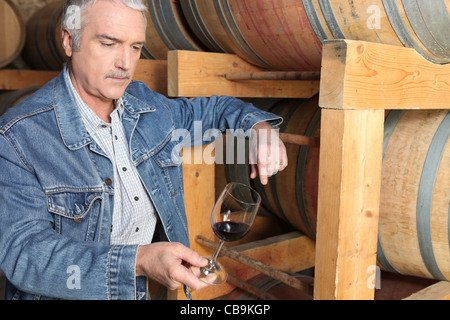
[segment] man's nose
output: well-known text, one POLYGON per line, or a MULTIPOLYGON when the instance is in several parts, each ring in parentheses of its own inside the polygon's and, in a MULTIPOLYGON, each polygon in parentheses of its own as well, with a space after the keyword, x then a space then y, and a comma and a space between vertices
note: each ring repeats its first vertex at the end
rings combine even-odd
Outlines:
POLYGON ((131 54, 130 49, 123 46, 119 51, 117 55, 115 63, 115 67, 126 71, 130 69, 131 63, 131 54))

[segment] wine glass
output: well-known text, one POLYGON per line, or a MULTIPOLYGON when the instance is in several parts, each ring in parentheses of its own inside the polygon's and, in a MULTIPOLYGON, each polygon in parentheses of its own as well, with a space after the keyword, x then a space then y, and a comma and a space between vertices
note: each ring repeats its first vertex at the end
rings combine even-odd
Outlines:
POLYGON ((207 258, 209 262, 207 266, 200 268, 200 272, 199 279, 204 282, 210 284, 223 284, 226 280, 228 275, 224 268, 220 263, 216 261, 220 251, 225 242, 235 241, 244 237, 250 229, 260 205, 261 199, 260 195, 256 191, 244 184, 232 182, 226 185, 216 202, 211 215, 211 225, 215 234, 220 241, 211 259, 207 258))

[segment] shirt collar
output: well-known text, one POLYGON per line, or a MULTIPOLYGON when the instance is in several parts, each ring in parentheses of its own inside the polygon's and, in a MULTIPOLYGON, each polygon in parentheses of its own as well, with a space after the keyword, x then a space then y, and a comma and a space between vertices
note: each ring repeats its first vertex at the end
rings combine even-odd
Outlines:
MULTIPOLYGON (((71 81, 66 78, 65 74, 69 66, 66 64, 63 71, 55 78, 52 87, 52 95, 54 110, 61 136, 66 146, 71 150, 77 150, 93 142, 93 140, 87 129, 79 111, 75 97, 70 86, 71 81)), ((123 110, 123 117, 137 119, 139 113, 153 112, 157 110, 154 107, 150 106, 148 101, 145 102, 135 96, 146 96, 153 106, 159 103, 153 96, 148 94, 148 90, 142 85, 138 83, 132 84, 127 89, 121 100, 123 108, 117 110, 123 110)))
MULTIPOLYGON (((89 128, 93 129, 102 128, 106 126, 110 126, 110 124, 105 122, 99 117, 95 113, 82 99, 74 87, 70 77, 67 65, 64 69, 64 76, 69 88, 72 95, 76 103, 77 107, 80 112, 82 119, 85 124, 89 128)), ((115 104, 115 108, 112 113, 117 112, 121 119, 124 109, 122 97, 114 101, 115 104)))

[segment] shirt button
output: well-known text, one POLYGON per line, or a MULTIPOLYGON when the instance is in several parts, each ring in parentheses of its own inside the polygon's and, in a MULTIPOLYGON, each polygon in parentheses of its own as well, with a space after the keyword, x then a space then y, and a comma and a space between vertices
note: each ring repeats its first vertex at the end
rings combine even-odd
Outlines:
POLYGON ((112 184, 112 180, 109 178, 105 180, 105 182, 107 186, 111 186, 112 184))
POLYGON ((126 169, 128 168, 124 167, 121 169, 125 172, 128 170, 126 169))
POLYGON ((139 227, 137 227, 135 231, 137 233, 139 231, 139 227))
POLYGON ((135 196, 134 199, 135 201, 139 201, 139 197, 135 196))

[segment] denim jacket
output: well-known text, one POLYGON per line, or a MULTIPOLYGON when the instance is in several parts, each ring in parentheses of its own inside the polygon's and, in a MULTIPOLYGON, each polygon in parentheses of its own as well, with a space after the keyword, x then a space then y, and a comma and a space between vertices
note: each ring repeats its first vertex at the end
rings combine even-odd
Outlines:
MULTIPOLYGON (((7 298, 12 299, 136 299, 136 282, 135 269, 137 245, 110 245, 113 207, 114 184, 112 163, 87 132, 62 73, 42 88, 0 117, 0 266, 8 280, 7 298)), ((174 157, 172 153, 179 142, 172 138, 176 129, 185 128, 194 137, 194 122, 201 121, 203 133, 215 127, 223 132, 226 128, 248 130, 258 122, 271 120, 274 125, 282 119, 256 108, 252 105, 230 97, 218 97, 190 99, 170 99, 151 91, 144 83, 132 81, 123 97, 124 107, 123 122, 133 163, 137 168, 141 179, 155 206, 166 240, 189 245, 188 230, 183 195, 182 168, 180 157, 174 157)))

